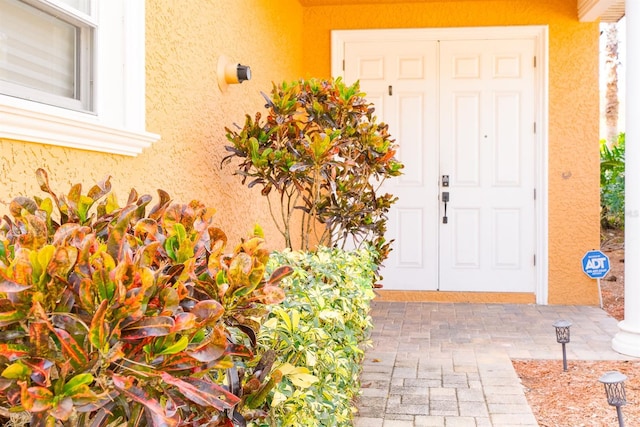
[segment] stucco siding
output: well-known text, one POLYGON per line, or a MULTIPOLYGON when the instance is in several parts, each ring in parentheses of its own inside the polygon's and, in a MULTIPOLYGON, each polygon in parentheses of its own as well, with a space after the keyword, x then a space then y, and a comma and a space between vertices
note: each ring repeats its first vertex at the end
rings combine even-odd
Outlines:
POLYGON ((53 187, 66 192, 70 184, 80 182, 87 187, 110 174, 116 195, 123 201, 133 186, 141 193, 155 194, 157 188, 165 189, 178 201, 200 200, 218 210, 217 219, 232 241, 246 234, 257 221, 265 228, 269 245, 275 248, 282 247, 282 240, 272 224, 265 201, 257 189, 250 190, 242 187, 231 166, 220 169, 226 143, 224 127, 244 122, 244 114, 262 110, 264 103, 259 91, 269 92, 272 83, 304 77, 328 77, 330 73, 330 38, 332 29, 406 28, 523 25, 549 25, 549 303, 596 304, 598 300, 596 283, 581 272, 580 260, 585 251, 599 247, 598 139, 598 24, 578 22, 576 0, 503 0, 392 2, 373 5, 336 3, 329 6, 302 6, 298 0, 242 0, 226 1, 196 0, 178 2, 174 0, 146 0, 146 88, 147 130, 161 135, 161 139, 136 157, 103 154, 16 141, 0 140, 0 210, 6 212, 8 203, 13 196, 40 194, 34 173, 41 166, 49 171, 53 187), (252 68, 252 81, 230 86, 224 94, 218 89, 216 71, 218 57, 223 54, 252 68))
POLYGON ((302 8, 297 0, 244 0, 224 1, 194 0, 178 2, 170 0, 148 0, 146 4, 146 88, 147 130, 161 135, 161 139, 137 157, 127 157, 13 141, 0 141, 0 193, 1 209, 6 212, 6 204, 17 195, 45 195, 38 189, 34 172, 39 166, 48 169, 53 188, 66 193, 71 183, 82 183, 86 191, 93 183, 110 174, 115 192, 123 202, 133 186, 140 193, 156 194, 158 188, 165 190, 177 201, 182 202, 198 199, 217 210, 217 221, 233 242, 248 234, 256 222, 264 227, 269 247, 282 247, 283 240, 272 225, 265 201, 256 188, 252 190, 244 188, 230 166, 220 169, 226 143, 224 127, 236 123, 243 124, 245 112, 251 114, 263 108, 264 101, 259 92, 271 90, 271 82, 300 78, 302 70, 302 8), (218 88, 216 70, 217 61, 220 54, 252 67, 253 80, 230 86, 224 94, 218 88))
POLYGON ((598 78, 598 23, 578 23, 576 2, 561 0, 513 0, 491 1, 473 1, 436 1, 369 5, 311 6, 304 9, 304 44, 315 48, 303 51, 305 75, 325 77, 330 75, 330 44, 331 30, 393 28, 450 27, 525 25, 548 25, 549 29, 549 209, 549 304, 598 304, 597 285, 582 273, 580 261, 585 252, 599 246, 599 229, 598 78))

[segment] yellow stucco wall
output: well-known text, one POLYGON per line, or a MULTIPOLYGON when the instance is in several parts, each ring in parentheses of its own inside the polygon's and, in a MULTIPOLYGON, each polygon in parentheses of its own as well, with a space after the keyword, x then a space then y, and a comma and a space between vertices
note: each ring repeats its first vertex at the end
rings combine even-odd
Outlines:
POLYGON ((0 141, 0 211, 7 212, 6 203, 18 195, 44 195, 37 187, 34 171, 40 166, 48 170, 53 187, 61 192, 68 191, 72 183, 82 183, 85 189, 110 174, 115 192, 123 201, 131 188, 156 196, 156 189, 163 188, 177 201, 186 203, 195 198, 217 209, 217 220, 233 243, 250 232, 257 221, 265 228, 269 247, 282 247, 283 240, 274 228, 259 189, 250 190, 241 186, 239 177, 232 176, 233 167, 220 168, 226 142, 224 127, 244 123, 244 114, 262 110, 264 101, 259 92, 271 90, 271 82, 300 78, 302 67, 302 8, 297 0, 243 0, 225 1, 193 0, 178 2, 171 0, 148 0, 146 4, 147 130, 161 135, 161 140, 135 158, 11 141, 0 141), (226 93, 221 93, 217 86, 216 65, 220 54, 252 67, 252 81, 230 87, 226 93))
POLYGON ((304 46, 314 46, 303 54, 305 76, 326 77, 330 75, 330 31, 348 29, 492 26, 515 25, 549 25, 549 31, 549 267, 549 304, 598 304, 597 284, 582 273, 580 261, 585 252, 599 246, 598 61, 598 23, 578 23, 576 1, 556 0, 498 0, 444 1, 348 5, 312 6, 304 8, 304 46))
POLYGON ((147 130, 161 135, 162 139, 135 158, 11 141, 0 141, 0 211, 6 212, 6 204, 13 196, 39 194, 34 174, 35 168, 42 167, 49 171, 54 188, 66 191, 72 183, 82 182, 86 188, 110 174, 115 191, 123 200, 133 186, 141 193, 155 194, 157 187, 168 191, 175 200, 185 202, 196 198, 218 209, 217 219, 232 241, 246 234, 256 222, 264 226, 271 247, 282 247, 281 238, 273 227, 263 199, 257 189, 249 190, 242 187, 229 166, 220 171, 225 144, 224 127, 243 122, 244 114, 261 110, 264 102, 258 92, 270 90, 272 81, 292 80, 301 76, 328 77, 330 73, 330 30, 337 29, 482 26, 489 25, 549 25, 549 129, 549 303, 597 304, 597 286, 580 271, 580 261, 585 251, 597 247, 599 236, 598 163, 598 24, 577 22, 576 2, 563 0, 452 0, 364 5, 301 6, 298 0, 244 0, 224 1, 194 0, 179 2, 172 0, 146 0, 147 28, 147 130), (252 67, 252 81, 231 86, 225 94, 218 90, 216 78, 217 57, 222 54, 252 67))

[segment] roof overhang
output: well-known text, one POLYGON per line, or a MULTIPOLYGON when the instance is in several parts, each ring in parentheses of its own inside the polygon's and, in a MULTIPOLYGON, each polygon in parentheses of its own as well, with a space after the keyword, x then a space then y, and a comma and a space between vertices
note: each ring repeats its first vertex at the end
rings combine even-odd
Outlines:
MULTIPOLYGON (((625 15, 625 0, 578 0, 578 17, 581 22, 591 22, 599 19, 602 22, 617 22, 625 15)), ((300 4, 304 7, 352 4, 371 4, 394 3, 402 3, 410 1, 410 0, 298 0, 300 4)), ((425 2, 441 1, 443 0, 411 0, 425 2)), ((455 0, 446 0, 449 1, 457 1, 455 0)))
POLYGON ((609 22, 611 23, 619 21, 625 14, 625 0, 578 0, 578 17, 581 22, 589 22, 599 20, 602 22, 609 22))

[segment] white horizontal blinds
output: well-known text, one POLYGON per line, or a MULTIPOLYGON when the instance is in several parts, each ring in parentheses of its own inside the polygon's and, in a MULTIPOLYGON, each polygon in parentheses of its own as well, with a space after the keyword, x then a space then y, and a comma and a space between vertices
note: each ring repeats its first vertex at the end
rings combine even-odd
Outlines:
POLYGON ((58 0, 59 2, 67 5, 75 9, 88 15, 92 14, 91 13, 91 1, 89 0, 58 0))
POLYGON ((72 109, 83 110, 91 110, 90 77, 91 73, 93 33, 94 25, 91 18, 91 0, 68 0, 40 1, 0 0, 0 93, 72 109))
POLYGON ((75 87, 76 67, 76 28, 69 24, 16 0, 0 0, 3 11, 0 23, 3 34, 2 58, 0 62, 0 78, 7 81, 60 96, 77 99, 75 87))

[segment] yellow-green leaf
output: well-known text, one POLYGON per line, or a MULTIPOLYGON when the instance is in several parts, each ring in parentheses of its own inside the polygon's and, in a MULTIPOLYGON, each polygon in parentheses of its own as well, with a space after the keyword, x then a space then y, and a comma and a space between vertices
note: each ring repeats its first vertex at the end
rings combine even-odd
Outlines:
POLYGON ((295 367, 289 363, 285 363, 278 368, 284 377, 288 378, 296 387, 303 388, 308 388, 313 384, 318 381, 318 378, 310 373, 310 371, 305 367, 295 367))
POLYGON ((66 396, 73 396, 76 391, 84 391, 85 388, 83 386, 91 384, 94 380, 94 376, 89 373, 83 373, 77 375, 72 378, 64 385, 63 390, 63 394, 66 396))
POLYGON ((162 350, 162 351, 157 354, 160 355, 169 355, 178 353, 186 349, 187 345, 189 344, 189 340, 186 336, 182 336, 178 341, 162 350))
POLYGON ((5 368, 2 373, 2 377, 9 379, 22 379, 26 378, 31 374, 31 370, 20 362, 15 362, 5 368))

